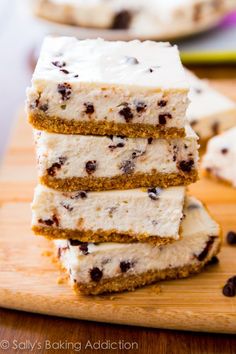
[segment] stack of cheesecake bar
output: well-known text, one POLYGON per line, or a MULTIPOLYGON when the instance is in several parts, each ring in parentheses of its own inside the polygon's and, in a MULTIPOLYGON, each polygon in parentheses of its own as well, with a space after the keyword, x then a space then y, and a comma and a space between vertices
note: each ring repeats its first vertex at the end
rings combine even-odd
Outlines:
POLYGON ((107 42, 101 39, 80 41, 74 38, 63 37, 45 39, 28 94, 28 118, 34 128, 39 176, 39 182, 34 194, 32 227, 35 234, 42 235, 54 240, 62 266, 66 269, 75 289, 88 294, 129 290, 163 279, 184 277, 200 271, 218 251, 220 245, 219 228, 199 201, 186 195, 185 186, 197 180, 198 148, 197 136, 187 123, 186 112, 188 105, 188 87, 177 49, 167 43, 143 42, 107 42))

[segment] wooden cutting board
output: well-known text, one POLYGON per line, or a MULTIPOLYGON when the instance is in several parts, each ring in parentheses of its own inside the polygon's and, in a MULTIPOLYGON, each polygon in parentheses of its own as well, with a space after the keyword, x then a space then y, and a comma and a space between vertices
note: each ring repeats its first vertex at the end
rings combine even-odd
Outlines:
MULTIPOLYGON (((219 265, 209 266, 202 274, 183 280, 163 282, 129 293, 93 297, 79 296, 75 295, 67 283, 58 284, 58 278, 61 274, 57 265, 44 253, 51 248, 49 242, 43 238, 33 236, 30 227, 30 203, 32 199, 33 189, 36 183, 36 174, 34 152, 30 127, 26 123, 24 118, 20 118, 12 135, 10 145, 2 166, 0 181, 0 306, 8 308, 59 316, 114 323, 183 330, 236 333, 236 298, 227 298, 222 295, 222 288, 226 280, 231 276, 236 274, 236 247, 228 246, 224 243, 222 250, 219 257, 220 261, 219 265)), ((190 188, 190 192, 208 204, 211 213, 223 227, 224 235, 229 230, 236 230, 236 190, 228 186, 203 178, 190 188)), ((232 94, 232 81, 230 85, 220 85, 223 90, 232 94)))

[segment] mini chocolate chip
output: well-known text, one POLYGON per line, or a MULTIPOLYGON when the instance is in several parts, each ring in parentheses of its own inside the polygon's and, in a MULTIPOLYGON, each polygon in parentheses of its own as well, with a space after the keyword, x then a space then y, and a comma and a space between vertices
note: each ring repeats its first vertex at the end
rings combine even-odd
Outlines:
POLYGON ((41 219, 41 217, 38 221, 39 223, 44 224, 48 226, 52 226, 54 222, 52 219, 41 219))
POLYGON ((94 105, 91 103, 84 103, 84 105, 86 108, 85 113, 88 114, 93 114, 95 112, 94 105))
POLYGON ((130 12, 126 10, 123 10, 119 12, 114 16, 113 22, 111 28, 114 29, 128 29, 130 25, 132 18, 132 16, 130 12))
POLYGON ((165 107, 167 105, 167 101, 165 100, 162 100, 158 101, 158 106, 161 107, 165 107))
POLYGON ((62 165, 64 165, 67 159, 66 157, 62 156, 60 157, 59 158, 59 163, 62 165))
POLYGON ((139 64, 139 60, 138 62, 137 58, 133 57, 130 57, 126 56, 125 58, 125 62, 129 64, 135 65, 139 64))
POLYGON ((132 154, 132 159, 134 159, 138 157, 143 155, 145 152, 140 150, 137 150, 137 149, 133 151, 132 154))
POLYGON ((93 174, 96 170, 97 168, 97 164, 96 160, 92 160, 94 161, 90 161, 86 162, 85 168, 87 173, 89 174, 93 174))
POLYGON ((60 68, 67 66, 66 65, 66 63, 64 62, 57 61, 53 61, 52 64, 57 67, 60 68))
POLYGON ((52 226, 54 223, 58 228, 59 224, 59 221, 55 214, 54 214, 51 219, 41 219, 41 218, 37 221, 40 223, 44 224, 48 226, 52 226))
POLYGON ((53 221, 58 228, 59 225, 59 221, 56 215, 54 214, 52 218, 53 220, 53 221))
POLYGON ((120 166, 120 169, 124 172, 122 173, 129 174, 133 173, 135 168, 135 164, 134 161, 128 160, 126 160, 122 162, 120 166))
POLYGON ((70 199, 81 199, 79 198, 83 199, 86 199, 87 197, 87 192, 85 191, 80 191, 74 195, 71 196, 70 199))
POLYGON ((130 108, 130 106, 129 108, 127 104, 126 106, 119 111, 119 114, 124 117, 124 118, 126 122, 130 122, 133 118, 133 114, 130 108))
POLYGON ((222 150, 221 148, 221 153, 223 154, 227 154, 228 153, 228 149, 227 148, 223 148, 222 150))
POLYGON ((227 280, 227 283, 231 283, 235 286, 233 287, 236 287, 236 276, 234 276, 230 278, 227 280))
POLYGON ((112 151, 116 149, 117 148, 121 148, 125 146, 126 145, 122 142, 121 142, 116 145, 109 145, 108 148, 112 151))
POLYGON ((67 106, 68 105, 64 104, 59 107, 63 110, 65 110, 67 106))
POLYGON ((61 164, 56 162, 57 163, 53 163, 51 167, 47 169, 47 174, 50 176, 54 177, 56 174, 56 170, 60 169, 61 168, 61 164))
POLYGON ((73 211, 73 207, 69 204, 65 202, 62 202, 61 205, 70 212, 73 211))
POLYGON ((232 245, 236 244, 236 232, 232 231, 230 231, 227 233, 226 240, 227 238, 227 243, 231 245, 232 245))
POLYGON ((165 114, 160 114, 159 117, 159 124, 163 125, 166 124, 167 118, 171 119, 172 117, 173 116, 169 113, 163 113, 165 114))
POLYGON ((139 101, 141 102, 137 102, 136 105, 136 111, 139 113, 145 112, 147 107, 147 105, 143 102, 139 101))
POLYGON ((152 73, 154 70, 155 69, 150 68, 149 67, 148 72, 152 73))
POLYGON ((82 255, 88 255, 89 254, 88 249, 88 243, 87 242, 83 242, 79 247, 80 251, 84 254, 82 255))
POLYGON ((160 195, 162 191, 161 188, 156 187, 154 188, 148 188, 148 190, 147 190, 149 198, 151 198, 151 199, 156 201, 157 200, 158 200, 160 195))
POLYGON ((194 165, 194 160, 192 159, 190 159, 186 161, 184 160, 179 162, 178 166, 183 172, 187 172, 187 173, 191 172, 192 169, 194 165))
POLYGON ((49 108, 47 103, 43 104, 38 107, 39 109, 40 110, 44 112, 46 112, 48 109, 49 108))
POLYGON ((78 78, 80 76, 77 74, 73 76, 75 77, 73 78, 78 78))
POLYGON ((153 138, 148 138, 148 144, 151 145, 153 141, 153 138))
POLYGON ((63 102, 64 101, 69 100, 71 96, 72 90, 72 88, 70 84, 68 83, 64 83, 62 84, 58 84, 57 89, 58 93, 61 94, 63 102))
POLYGON ((61 69, 59 70, 65 74, 69 74, 69 71, 65 69, 61 69))
POLYGON ((93 281, 97 282, 102 279, 103 274, 102 270, 101 270, 97 267, 95 267, 91 269, 90 272, 90 276, 92 280, 93 281))
POLYGON ((82 242, 76 239, 69 239, 70 245, 73 246, 79 246, 83 243, 82 242))
POLYGON ((208 265, 214 265, 219 263, 219 261, 218 257, 215 256, 214 255, 208 263, 208 265))
POLYGON ((65 157, 59 157, 59 162, 57 162, 53 163, 51 167, 47 169, 48 176, 49 175, 53 177, 56 175, 56 171, 62 168, 61 167, 65 162, 67 158, 65 157))
POLYGON ((124 261, 120 262, 120 268, 122 273, 126 273, 132 266, 131 262, 127 261, 124 261))
POLYGON ((229 297, 234 297, 236 294, 236 290, 233 284, 231 283, 226 283, 228 284, 224 284, 226 285, 224 286, 222 291, 224 296, 229 297))
POLYGON ((208 242, 207 240, 206 245, 202 252, 197 256, 197 258, 199 261, 203 261, 207 256, 214 242, 215 237, 214 236, 210 236, 208 242))
POLYGON ((220 134, 219 133, 219 121, 218 123, 217 121, 213 123, 211 129, 212 127, 212 131, 214 135, 220 134))

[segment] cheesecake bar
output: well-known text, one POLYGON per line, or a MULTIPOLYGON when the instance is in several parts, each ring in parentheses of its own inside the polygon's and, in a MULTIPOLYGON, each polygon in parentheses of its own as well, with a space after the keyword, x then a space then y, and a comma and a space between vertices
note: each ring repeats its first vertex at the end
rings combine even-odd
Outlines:
POLYGON ((190 104, 187 110, 187 115, 190 123, 193 128, 201 140, 201 142, 205 142, 211 137, 236 125, 236 103, 211 87, 206 81, 198 79, 195 75, 188 71, 186 71, 187 77, 189 81, 190 89, 189 97, 190 99, 190 104))
POLYGON ((153 38, 162 36, 166 37, 179 35, 191 32, 195 28, 203 28, 217 22, 226 13, 235 7, 235 0, 170 0, 166 1, 160 0, 128 0, 95 0, 37 0, 35 11, 36 15, 54 22, 76 26, 105 29, 112 29, 114 36, 122 30, 129 36, 144 38, 152 37, 153 38))
POLYGON ((236 127, 235 127, 209 140, 206 153, 203 158, 202 167, 212 176, 216 177, 220 179, 228 182, 236 188, 236 127))
POLYGON ((100 294, 106 292, 115 292, 134 289, 160 280, 182 278, 201 271, 204 266, 210 261, 212 257, 218 253, 221 241, 220 236, 220 228, 210 216, 201 203, 193 197, 187 197, 184 213, 185 217, 182 222, 182 239, 173 243, 158 247, 147 243, 142 244, 138 243, 127 244, 121 243, 84 243, 77 240, 56 240, 55 242, 58 252, 58 256, 62 265, 67 271, 76 291, 80 291, 86 294, 100 294))
POLYGON ((180 223, 183 216, 183 207, 185 195, 185 187, 173 187, 165 189, 156 188, 123 190, 92 192, 80 191, 67 193, 60 192, 41 185, 36 186, 32 208, 33 212, 32 229, 37 234, 46 236, 50 238, 71 238, 86 242, 134 242, 138 241, 143 242, 148 242, 156 244, 164 244, 179 239, 180 231, 180 223))
POLYGON ((69 135, 50 133, 43 131, 34 131, 36 146, 38 167, 40 182, 54 189, 65 191, 74 191, 83 189, 92 190, 130 189, 155 185, 164 188, 169 186, 186 185, 197 181, 198 149, 197 136, 189 126, 186 126, 185 138, 179 138, 167 140, 163 139, 141 138, 129 138, 122 136, 99 136, 69 135))
POLYGON ((163 137, 168 138, 185 136, 186 112, 188 104, 188 85, 177 47, 166 43, 158 43, 150 41, 142 42, 137 40, 129 42, 109 42, 102 39, 90 40, 78 40, 72 37, 47 37, 43 44, 39 60, 32 78, 32 87, 27 90, 27 102, 29 121, 36 129, 50 132, 68 134, 97 135, 122 135, 130 137, 163 137))

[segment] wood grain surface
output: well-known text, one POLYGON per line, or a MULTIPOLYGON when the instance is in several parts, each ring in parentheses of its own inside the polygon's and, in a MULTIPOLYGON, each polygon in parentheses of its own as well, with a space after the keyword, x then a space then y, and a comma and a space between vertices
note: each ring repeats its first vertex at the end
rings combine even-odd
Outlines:
MULTIPOLYGON (((236 333, 236 298, 227 298, 222 295, 221 290, 226 279, 236 273, 236 260, 235 256, 236 248, 224 245, 220 257, 220 265, 208 267, 207 271, 190 279, 165 282, 139 290, 133 293, 126 293, 112 296, 90 297, 81 296, 77 297, 66 283, 58 285, 56 280, 60 275, 57 265, 52 263, 50 258, 42 254, 51 247, 45 239, 34 237, 30 230, 30 203, 36 179, 35 161, 30 127, 25 122, 23 117, 18 122, 15 130, 1 171, 0 190, 0 306, 29 311, 90 320, 136 325, 198 331, 212 331, 230 333, 236 333)), ((202 178, 199 182, 190 188, 190 192, 207 203, 212 214, 222 225, 224 233, 232 229, 236 230, 236 191, 228 186, 202 178)), ((231 86, 219 84, 226 93, 228 87, 232 96, 231 86)), ((0 322, 4 321, 6 310, 1 313, 0 322)))

